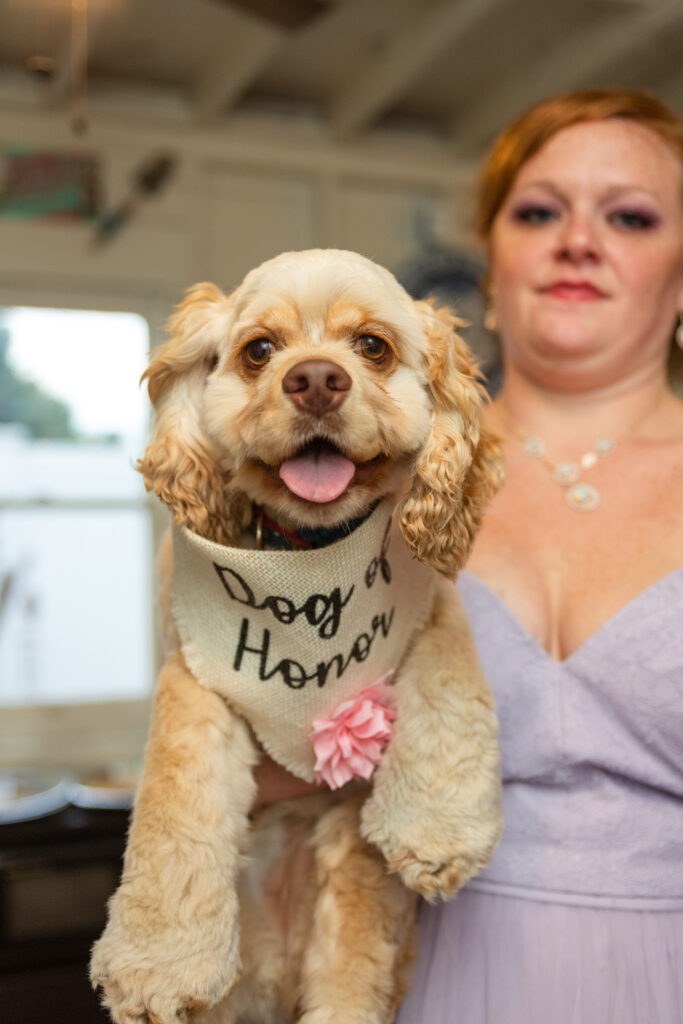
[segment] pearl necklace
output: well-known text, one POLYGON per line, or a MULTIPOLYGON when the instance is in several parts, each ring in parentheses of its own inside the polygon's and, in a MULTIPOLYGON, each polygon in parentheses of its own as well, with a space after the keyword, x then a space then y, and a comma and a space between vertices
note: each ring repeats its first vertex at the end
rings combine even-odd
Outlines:
POLYGON ((570 460, 555 461, 548 456, 545 442, 540 438, 524 430, 514 421, 506 410, 499 408, 498 413, 521 442, 525 455, 531 459, 538 460, 550 469, 552 478, 564 491, 565 499, 570 508, 579 511, 593 511, 600 503, 600 493, 595 486, 581 479, 585 471, 590 470, 602 458, 607 457, 614 449, 617 443, 612 438, 605 436, 598 438, 591 449, 579 457, 576 461, 570 460))
POLYGON ((597 439, 592 449, 585 453, 576 461, 564 460, 556 463, 547 456, 545 443, 536 436, 524 434, 519 430, 515 430, 522 441, 524 453, 531 459, 538 459, 551 470, 552 479, 565 490, 565 500, 572 509, 582 511, 591 511, 598 507, 600 500, 600 493, 595 486, 582 480, 583 472, 593 467, 599 460, 612 452, 616 443, 612 438, 604 437, 597 439))

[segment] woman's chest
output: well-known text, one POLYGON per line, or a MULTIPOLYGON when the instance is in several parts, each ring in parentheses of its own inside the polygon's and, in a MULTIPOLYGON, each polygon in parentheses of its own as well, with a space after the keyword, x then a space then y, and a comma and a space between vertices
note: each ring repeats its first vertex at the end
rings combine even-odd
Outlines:
POLYGON ((530 473, 528 467, 512 463, 507 483, 493 503, 475 543, 468 567, 499 596, 540 646, 559 662, 580 648, 601 626, 657 581, 683 565, 683 475, 666 472, 667 467, 641 467, 639 473, 627 473, 623 464, 601 481, 599 506, 591 511, 573 509, 566 501, 562 487, 530 473))

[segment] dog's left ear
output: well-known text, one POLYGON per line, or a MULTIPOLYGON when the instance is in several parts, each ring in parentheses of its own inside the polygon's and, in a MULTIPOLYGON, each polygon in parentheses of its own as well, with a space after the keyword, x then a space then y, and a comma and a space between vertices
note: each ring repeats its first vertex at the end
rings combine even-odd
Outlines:
POLYGON ((505 472, 501 445, 498 439, 481 424, 481 415, 485 394, 474 357, 456 330, 464 324, 448 309, 435 307, 430 300, 415 303, 425 333, 428 382, 433 408, 433 418, 430 433, 415 462, 411 489, 401 504, 400 521, 405 539, 416 557, 448 577, 453 576, 465 563, 485 506, 502 483, 505 472))
POLYGON ((212 283, 202 283, 191 288, 168 322, 169 340, 155 351, 143 378, 147 380, 149 395, 156 412, 154 427, 150 441, 138 466, 148 491, 155 493, 171 510, 175 522, 201 535, 225 544, 232 544, 241 531, 243 499, 229 493, 227 476, 220 462, 220 455, 205 430, 201 418, 202 396, 211 367, 217 355, 220 340, 227 332, 231 299, 212 283))

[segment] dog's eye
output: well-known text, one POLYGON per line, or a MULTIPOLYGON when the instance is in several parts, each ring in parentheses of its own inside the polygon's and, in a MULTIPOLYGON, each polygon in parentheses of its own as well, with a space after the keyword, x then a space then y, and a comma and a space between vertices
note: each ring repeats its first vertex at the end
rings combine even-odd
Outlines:
POLYGON ((273 344, 269 339, 264 337, 260 337, 252 340, 247 344, 244 350, 246 359, 250 366, 255 367, 260 367, 266 364, 272 354, 273 344))
POLYGON ((389 347, 386 341, 380 337, 372 334, 366 334, 360 338, 360 348, 364 357, 374 362, 382 362, 386 357, 389 351, 389 347))

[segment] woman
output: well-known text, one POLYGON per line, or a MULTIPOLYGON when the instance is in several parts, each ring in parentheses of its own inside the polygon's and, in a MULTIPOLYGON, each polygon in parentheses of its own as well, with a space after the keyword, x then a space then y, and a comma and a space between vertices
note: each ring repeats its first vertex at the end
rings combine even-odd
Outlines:
POLYGON ((683 404, 670 389, 666 371, 674 331, 683 345, 683 261, 683 124, 651 96, 601 89, 542 102, 511 125, 494 146, 481 177, 479 224, 490 255, 490 321, 497 321, 505 370, 504 386, 489 410, 490 422, 506 442, 508 480, 490 507, 460 583, 486 674, 496 696, 500 715, 506 833, 487 870, 446 906, 424 909, 414 983, 398 1017, 400 1024, 593 1024, 676 1024, 683 1019, 683 445, 683 404))
MULTIPOLYGON (((487 870, 446 906, 423 908, 415 978, 398 1017, 400 1024, 675 1024, 683 1020, 683 470, 683 405, 670 389, 667 370, 677 318, 683 319, 683 124, 655 99, 639 93, 600 90, 574 94, 541 103, 512 124, 494 146, 481 177, 479 224, 490 258, 491 320, 497 321, 505 369, 504 387, 489 410, 491 424, 505 440, 509 477, 486 515, 467 569, 459 580, 486 674, 497 698, 500 720, 506 833, 487 870)), ((264 761, 261 788, 269 803, 305 787, 264 761)))

